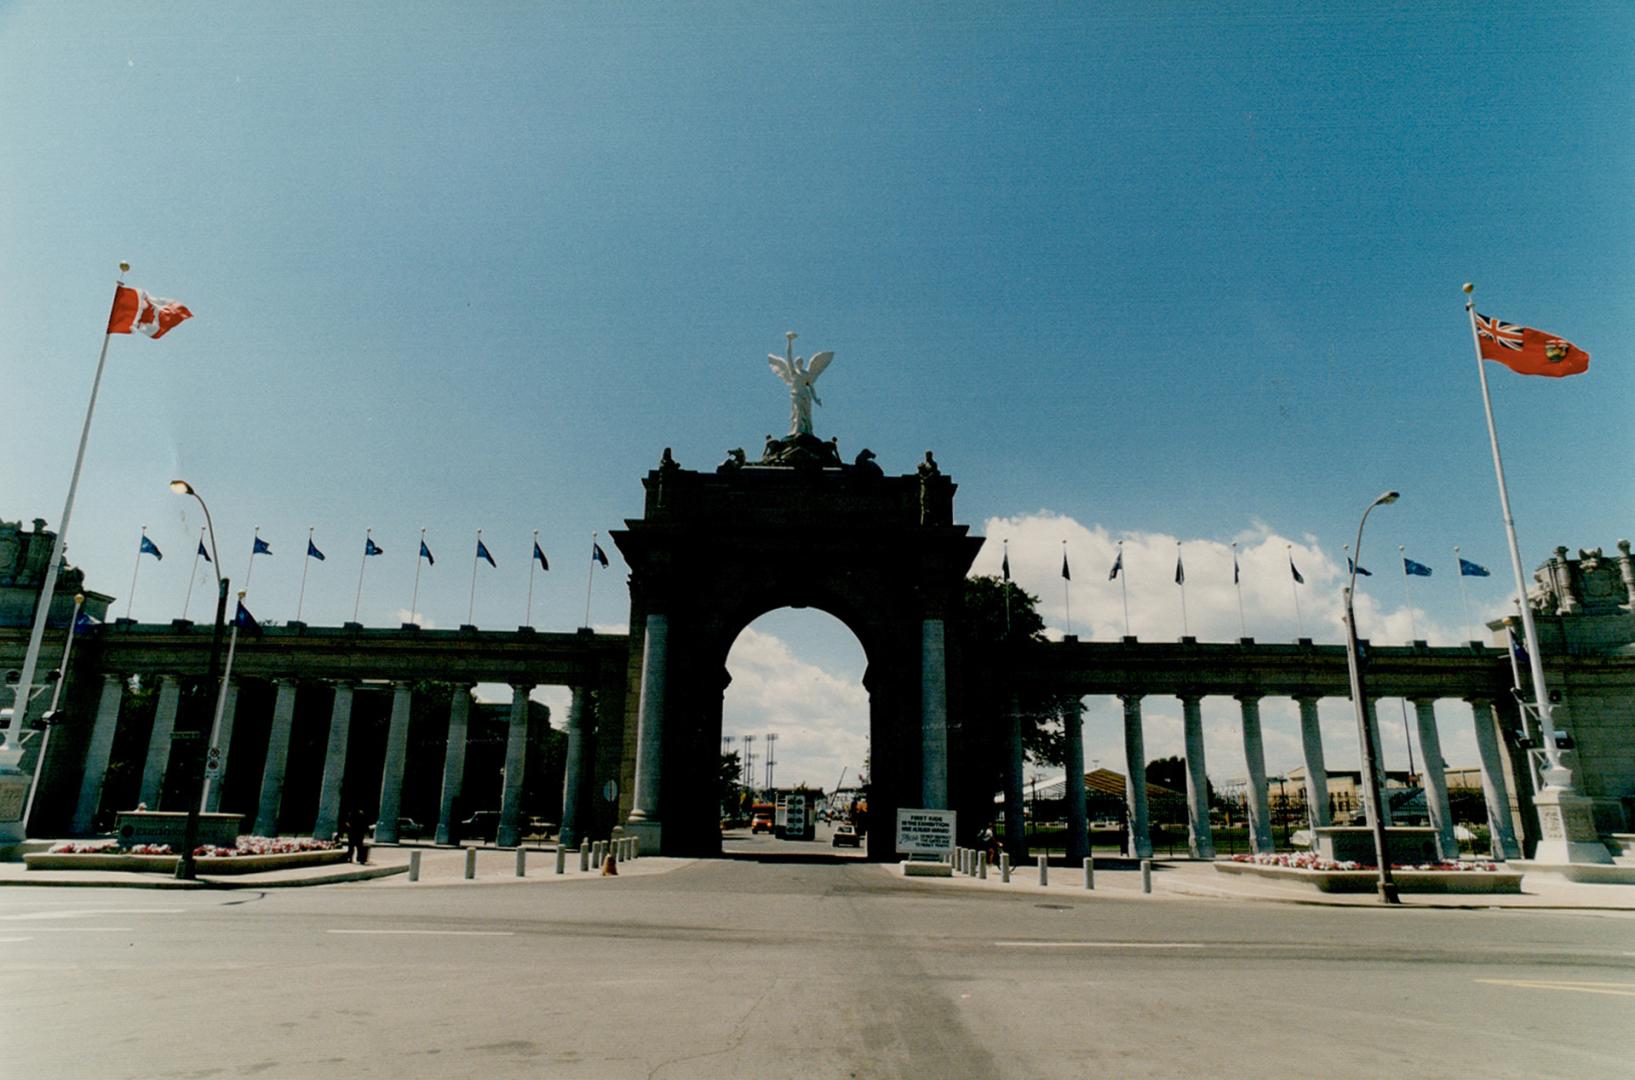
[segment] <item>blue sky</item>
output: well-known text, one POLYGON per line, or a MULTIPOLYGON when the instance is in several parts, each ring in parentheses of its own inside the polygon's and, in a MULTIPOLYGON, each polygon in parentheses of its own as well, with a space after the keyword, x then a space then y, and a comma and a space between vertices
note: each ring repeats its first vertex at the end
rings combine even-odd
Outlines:
MULTIPOLYGON (((0 293, 13 317, 0 351, 7 420, 0 424, 0 515, 58 519, 118 259, 134 263, 128 282, 189 304, 197 317, 163 340, 115 339, 70 535, 71 559, 123 607, 141 525, 169 556, 143 568, 133 614, 160 621, 179 614, 198 515, 165 484, 183 474, 210 499, 229 572, 240 579, 255 526, 277 553, 256 566, 250 605, 264 621, 293 617, 307 527, 331 559, 312 567, 303 614, 315 624, 350 617, 365 527, 387 551, 368 568, 361 618, 391 625, 408 609, 419 527, 440 561, 422 577, 419 607, 434 626, 464 622, 477 527, 500 563, 477 576, 476 622, 501 629, 522 621, 529 536, 538 528, 554 569, 535 582, 535 622, 555 630, 582 623, 590 537, 641 511, 640 476, 666 447, 695 469, 783 430, 787 400, 763 359, 795 328, 806 351, 834 349, 816 429, 903 472, 929 447, 959 484, 958 519, 1011 544, 1012 562, 1060 631, 1069 616, 1056 571, 1064 538, 1074 559, 1078 633, 1119 633, 1123 613, 1103 580, 1113 541, 1130 537, 1134 629, 1153 638, 1181 632, 1169 549, 1187 542, 1190 630, 1235 637, 1240 623, 1222 559, 1233 539, 1258 554, 1244 621, 1261 638, 1297 632, 1278 557, 1291 542, 1312 567, 1306 632, 1332 641, 1333 569, 1364 505, 1388 486, 1404 499, 1373 517, 1365 563, 1392 568, 1395 545, 1438 569, 1405 600, 1395 574, 1371 584, 1375 636, 1469 637, 1450 546, 1495 569, 1468 596, 1477 618, 1505 607, 1507 560, 1459 283, 1474 279, 1481 311, 1567 336, 1594 355, 1588 375, 1555 382, 1490 371, 1526 563, 1556 546, 1608 546, 1630 530, 1631 379, 1635 142, 1635 12, 1623 5, 1248 4, 1211 16, 1191 4, 1068 6, 908 5, 368 5, 27 4, 0 8, 0 293)), ((818 721, 728 700, 744 728, 788 722, 779 776, 828 783, 862 738, 839 690, 818 721)), ((785 614, 771 617, 758 661, 799 688, 860 665, 847 632, 785 614)), ((624 569, 616 562, 594 585, 592 624, 625 622, 624 569)))

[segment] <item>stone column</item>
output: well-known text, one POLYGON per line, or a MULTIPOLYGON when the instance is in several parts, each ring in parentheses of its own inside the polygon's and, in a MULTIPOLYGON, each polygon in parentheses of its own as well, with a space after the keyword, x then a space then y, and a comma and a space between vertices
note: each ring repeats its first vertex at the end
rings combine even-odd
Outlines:
POLYGON ((180 682, 176 676, 162 676, 152 732, 149 742, 139 792, 138 801, 150 810, 158 810, 165 773, 167 769, 179 704, 180 682))
POLYGON ((1014 861, 1026 858, 1028 853, 1023 790, 1024 752, 1023 748, 1020 705, 1016 694, 1012 692, 1008 697, 1007 740, 1004 816, 1005 826, 1005 850, 1014 861))
POLYGON ((1183 706, 1189 837, 1189 847, 1192 857, 1200 859, 1214 859, 1214 852, 1209 814, 1208 787, 1200 707, 1201 697, 1197 695, 1180 695, 1183 706))
POLYGON ((298 684, 293 678, 280 678, 275 681, 276 692, 256 819, 253 830, 256 835, 272 837, 277 835, 298 684))
POLYGON ((948 805, 948 782, 945 638, 944 621, 939 618, 927 618, 922 621, 921 656, 921 805, 927 809, 946 809, 948 805))
POLYGON ((1121 695, 1124 715, 1124 737, 1126 772, 1126 801, 1129 841, 1126 854, 1136 858, 1150 858, 1152 854, 1151 832, 1145 772, 1144 736, 1141 711, 1141 694, 1121 695))
POLYGON ((1430 821, 1437 834, 1438 847, 1442 858, 1449 861, 1458 860, 1459 850, 1450 809, 1446 775, 1446 763, 1442 758, 1434 710, 1434 699, 1422 698, 1413 700, 1423 763, 1423 783, 1430 821))
POLYGON ((626 826, 641 837, 642 851, 656 853, 663 851, 659 817, 663 747, 665 684, 667 673, 667 615, 651 611, 646 617, 638 708, 638 723, 633 802, 626 826))
MULTIPOLYGON (((1368 698, 1366 704, 1375 765, 1375 785, 1380 797, 1382 818, 1387 828, 1394 824, 1389 810, 1390 800, 1386 790, 1387 777, 1377 707, 1377 699, 1368 698)), ((1360 793, 1364 804, 1365 820, 1372 824, 1376 808, 1368 804, 1368 786, 1363 784, 1360 793)), ((1359 778, 1363 775, 1364 762, 1361 747, 1359 747, 1359 778)))
POLYGON ((496 841, 497 846, 517 847, 519 835, 519 820, 529 729, 529 694, 533 686, 526 684, 512 684, 513 697, 507 739, 504 784, 502 794, 501 812, 496 841))
POLYGON ((1328 786, 1318 709, 1319 697, 1305 695, 1295 698, 1299 708, 1302 739, 1303 762, 1306 774, 1306 792, 1310 825, 1314 828, 1330 826, 1332 822, 1328 799, 1328 786))
POLYGON ((1508 791, 1504 775, 1502 757, 1494 722, 1491 702, 1484 699, 1469 699, 1471 705, 1492 845, 1492 858, 1501 861, 1520 858, 1521 852, 1515 836, 1508 791))
POLYGON ((351 682, 336 682, 320 790, 318 813, 313 832, 315 840, 333 840, 340 824, 341 799, 347 753, 354 688, 351 682))
POLYGON ((396 843, 398 839, 398 821, 401 804, 401 790, 406 758, 410 712, 412 701, 412 684, 401 681, 394 683, 394 692, 384 759, 381 795, 374 840, 378 843, 396 843))
POLYGON ((1248 782, 1246 801, 1249 820, 1249 838, 1252 851, 1256 854, 1271 854, 1276 851, 1271 823, 1258 695, 1239 695, 1245 763, 1248 782))
POLYGON ((92 831, 99 808, 126 679, 122 675, 104 674, 102 689, 86 755, 84 772, 76 810, 72 823, 72 830, 75 835, 87 835, 92 831))
POLYGON ((1068 830, 1065 839, 1066 856, 1070 865, 1079 865, 1090 853, 1085 791, 1081 701, 1074 699, 1063 712, 1065 763, 1065 788, 1068 830))
POLYGON ((577 846, 581 835, 580 819, 582 804, 587 793, 586 785, 590 775, 589 744, 585 736, 585 722, 589 693, 585 685, 572 686, 566 729, 567 738, 562 817, 558 840, 559 846, 577 846))
POLYGON ((470 684, 455 684, 452 689, 439 816, 434 842, 443 845, 449 844, 457 826, 453 818, 461 793, 465 763, 472 688, 470 684))
POLYGON ((219 729, 215 730, 212 745, 219 749, 220 764, 218 774, 213 780, 207 777, 205 790, 204 813, 216 813, 220 811, 221 794, 227 778, 230 761, 230 749, 235 722, 239 687, 238 680, 230 678, 227 683, 219 729))

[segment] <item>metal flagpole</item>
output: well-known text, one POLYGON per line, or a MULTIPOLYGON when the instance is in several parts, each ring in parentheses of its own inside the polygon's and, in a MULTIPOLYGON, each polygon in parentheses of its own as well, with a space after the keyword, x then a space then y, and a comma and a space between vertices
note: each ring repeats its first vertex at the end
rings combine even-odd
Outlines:
POLYGON ((1529 658, 1537 711, 1548 767, 1540 771, 1545 787, 1567 792, 1572 790, 1572 775, 1560 759, 1551 707, 1546 686, 1536 627, 1530 605, 1526 603, 1527 587, 1503 467, 1473 304, 1469 298, 1474 287, 1467 283, 1463 288, 1467 296, 1466 309, 1469 320, 1500 499, 1515 581, 1529 658))
POLYGON ((598 533, 593 531, 593 551, 588 570, 586 598, 584 627, 589 628, 589 619, 591 599, 591 592, 597 560, 595 554, 597 543, 598 533))
POLYGON ((1125 637, 1130 636, 1130 623, 1127 592, 1127 569, 1122 566, 1122 552, 1124 541, 1120 540, 1118 544, 1118 555, 1116 560, 1120 570, 1119 576, 1123 606, 1125 637))
MULTIPOLYGON (((14 707, 5 731, 4 749, 0 753, 0 768, 15 768, 22 755, 19 737, 26 715, 34 675, 38 662, 62 558, 91 425, 112 333, 110 328, 105 334, 95 373, 62 515, 37 604, 34 623, 16 686, 14 707)), ((121 273, 128 272, 129 263, 120 262, 121 273)), ((116 283, 116 300, 123 282, 119 279, 116 283)))
POLYGON ((468 603, 468 614, 467 625, 474 625, 473 619, 474 613, 474 594, 478 557, 477 553, 481 546, 482 529, 477 529, 476 534, 476 541, 477 545, 474 549, 473 556, 470 593, 468 603))
POLYGON ((360 562, 360 571, 355 599, 354 615, 352 621, 357 624, 361 601, 361 592, 372 534, 372 528, 366 528, 366 543, 363 555, 360 562))
MULTIPOLYGON (((142 556, 142 547, 140 543, 133 568, 133 574, 127 601, 127 621, 131 618, 134 601, 134 594, 142 556)), ((142 525, 141 530, 141 536, 145 541, 147 525, 142 525)))
POLYGON ((259 527, 255 527, 251 553, 247 565, 247 569, 245 577, 245 589, 247 589, 253 569, 253 562, 259 548, 259 527))
POLYGON ((1456 564, 1459 568, 1459 580, 1466 633, 1474 626, 1471 616, 1467 592, 1460 553, 1460 546, 1454 545, 1452 549, 1456 560, 1456 564))
POLYGON ((309 527, 309 543, 303 558, 303 569, 298 597, 298 603, 296 621, 300 622, 304 603, 304 589, 311 561, 311 552, 313 548, 313 538, 316 527, 309 527))
MULTIPOLYGON (((221 678, 207 749, 207 753, 216 750, 224 712, 227 690, 230 680, 239 629, 239 621, 235 613, 225 665, 221 678)), ((205 813, 208 803, 210 790, 214 782, 208 771, 206 771, 200 797, 200 813, 205 813)), ((240 608, 247 591, 241 589, 237 594, 240 608)))
POLYGON ((410 624, 417 624, 418 585, 421 572, 422 552, 426 550, 424 542, 427 530, 424 526, 420 530, 420 548, 416 550, 415 561, 416 569, 411 604, 410 624))
MULTIPOLYGON (((534 578, 534 570, 537 562, 532 549, 529 554, 529 561, 530 569, 525 620, 525 625, 532 627, 531 609, 534 578)), ((540 531, 535 529, 532 534, 534 549, 538 548, 537 539, 540 531)))
POLYGON ((1286 544, 1286 550, 1288 554, 1291 573, 1291 592, 1293 596, 1297 617, 1297 623, 1300 638, 1305 638, 1303 619, 1298 594, 1298 584, 1295 580, 1292 559, 1292 544, 1286 544))
POLYGON ((184 602, 184 608, 181 619, 186 620, 196 576, 198 562, 202 552, 204 530, 202 526, 200 535, 188 581, 188 586, 184 602))
POLYGON ((1406 566, 1405 545, 1399 545, 1399 561, 1401 561, 1405 600, 1410 621, 1410 643, 1417 639, 1417 628, 1412 604, 1409 577, 1406 566))
MULTIPOLYGON (((69 624, 68 633, 49 707, 45 714, 46 724, 34 770, 36 776, 40 776, 46 763, 52 730, 56 724, 56 712, 65 680, 73 642, 77 631, 79 616, 85 600, 85 594, 76 594, 74 611, 69 624)), ((32 808, 40 785, 31 783, 21 823, 25 834, 32 814, 32 808)))
POLYGON ((1246 622, 1244 614, 1238 559, 1238 544, 1234 541, 1231 545, 1233 556, 1234 578, 1234 584, 1237 596, 1237 600, 1240 616, 1240 636, 1247 638, 1246 622))

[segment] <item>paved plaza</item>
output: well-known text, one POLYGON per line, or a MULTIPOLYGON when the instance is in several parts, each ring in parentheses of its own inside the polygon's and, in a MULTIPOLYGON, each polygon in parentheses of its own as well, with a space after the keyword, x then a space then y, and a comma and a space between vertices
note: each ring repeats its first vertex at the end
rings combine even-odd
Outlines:
MULTIPOLYGON (((1635 1047, 1635 911, 1519 907, 1549 899, 1546 888, 1497 910, 1325 905, 1232 893, 1201 863, 1162 867, 1149 897, 1134 872, 1102 871, 1091 894, 1077 875, 1056 868, 1046 890, 1022 873, 1006 888, 993 879, 903 880, 899 868, 833 855, 828 846, 734 837, 727 860, 636 859, 615 876, 549 873, 555 858, 541 851, 519 882, 511 851, 482 851, 475 883, 464 881, 461 852, 426 851, 420 883, 401 876, 318 887, 167 891, 105 888, 0 888, 0 935, 9 956, 0 989, 11 1004, 7 1075, 36 1077, 437 1076, 689 1077, 1212 1076, 1626 1076, 1635 1047)), ((377 849, 377 864, 402 864, 404 850, 377 849)))

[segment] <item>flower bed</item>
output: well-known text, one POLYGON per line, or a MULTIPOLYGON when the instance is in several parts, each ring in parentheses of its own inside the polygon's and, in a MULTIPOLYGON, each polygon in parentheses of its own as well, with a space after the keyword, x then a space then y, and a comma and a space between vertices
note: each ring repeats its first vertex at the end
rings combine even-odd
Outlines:
MULTIPOLYGON (((203 844, 193 850, 198 873, 206 875, 250 873, 268 870, 344 862, 348 856, 344 846, 338 842, 241 836, 233 848, 203 844)), ((67 842, 54 845, 46 852, 25 855, 25 863, 29 869, 52 870, 69 869, 172 873, 179 858, 167 844, 145 844, 123 849, 114 841, 67 842)))
MULTIPOLYGON (((1215 862, 1217 872, 1254 876, 1307 886, 1324 892, 1343 893, 1369 893, 1375 890, 1378 880, 1377 869, 1356 863, 1326 860, 1307 852, 1285 855, 1240 855, 1215 862)), ((1510 870, 1491 862, 1462 862, 1393 866, 1393 878, 1400 892, 1459 894, 1488 893, 1520 893, 1521 872, 1510 870)))

